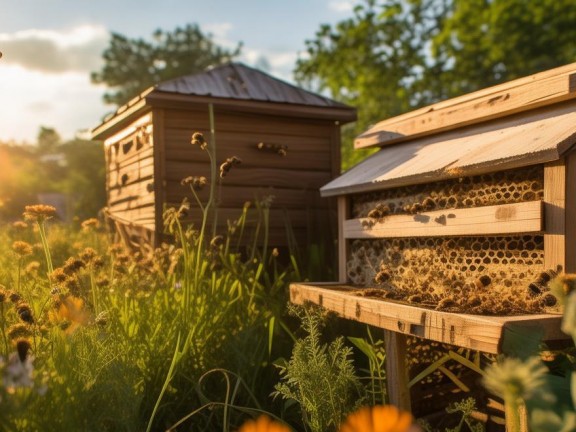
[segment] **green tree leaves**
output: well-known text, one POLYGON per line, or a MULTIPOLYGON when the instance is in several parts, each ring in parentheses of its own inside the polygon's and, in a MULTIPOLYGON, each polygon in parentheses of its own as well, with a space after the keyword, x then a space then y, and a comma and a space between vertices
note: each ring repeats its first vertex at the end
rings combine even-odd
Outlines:
POLYGON ((189 24, 182 28, 178 27, 172 32, 166 32, 159 29, 154 32, 152 42, 141 39, 131 39, 117 33, 112 33, 109 47, 104 51, 103 56, 105 63, 101 71, 92 73, 91 78, 95 84, 104 84, 113 90, 104 94, 104 101, 111 104, 122 105, 146 89, 155 84, 172 78, 203 71, 209 66, 221 64, 229 61, 240 53, 241 44, 237 46, 233 51, 217 46, 209 35, 203 34, 197 25, 189 24))

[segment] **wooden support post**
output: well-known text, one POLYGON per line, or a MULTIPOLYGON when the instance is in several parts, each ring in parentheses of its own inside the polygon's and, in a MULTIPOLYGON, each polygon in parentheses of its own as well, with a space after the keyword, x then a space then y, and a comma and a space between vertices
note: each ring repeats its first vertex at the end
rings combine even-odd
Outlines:
POLYGON ((407 365, 407 336, 400 333, 385 330, 384 332, 386 355, 386 374, 388 395, 389 403, 394 405, 403 410, 411 411, 410 390, 408 386, 409 379, 407 365))
POLYGON ((565 271, 568 273, 576 273, 576 151, 573 151, 566 156, 566 173, 565 220, 565 240, 566 244, 565 261, 565 271))
POLYGON ((546 269, 556 269, 559 265, 563 271, 566 267, 566 243, 565 239, 566 227, 565 197, 566 191, 566 167, 564 158, 547 164, 544 167, 544 185, 545 219, 544 252, 544 265, 546 269))
POLYGON ((337 204, 338 206, 338 283, 347 283, 347 272, 346 266, 348 254, 347 241, 345 237, 344 226, 344 222, 350 217, 349 198, 346 196, 339 196, 337 204))

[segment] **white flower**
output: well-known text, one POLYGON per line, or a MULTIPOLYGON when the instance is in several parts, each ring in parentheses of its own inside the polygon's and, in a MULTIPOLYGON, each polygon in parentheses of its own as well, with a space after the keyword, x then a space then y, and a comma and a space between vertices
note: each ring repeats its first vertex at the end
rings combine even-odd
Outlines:
POLYGON ((31 388, 34 384, 32 377, 33 371, 33 357, 28 355, 24 362, 21 362, 17 353, 12 353, 9 358, 8 362, 5 366, 3 380, 7 392, 13 394, 17 388, 21 388, 26 387, 31 388))

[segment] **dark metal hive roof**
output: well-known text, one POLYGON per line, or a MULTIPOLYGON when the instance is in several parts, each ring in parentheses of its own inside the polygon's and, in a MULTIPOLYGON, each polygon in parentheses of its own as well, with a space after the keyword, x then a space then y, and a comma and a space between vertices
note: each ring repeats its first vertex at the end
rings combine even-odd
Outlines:
POLYGON ((351 108, 346 105, 328 98, 305 90, 271 76, 259 70, 247 66, 241 63, 230 63, 213 68, 201 73, 184 76, 157 84, 154 91, 174 93, 186 95, 207 96, 223 98, 294 104, 324 107, 351 108))

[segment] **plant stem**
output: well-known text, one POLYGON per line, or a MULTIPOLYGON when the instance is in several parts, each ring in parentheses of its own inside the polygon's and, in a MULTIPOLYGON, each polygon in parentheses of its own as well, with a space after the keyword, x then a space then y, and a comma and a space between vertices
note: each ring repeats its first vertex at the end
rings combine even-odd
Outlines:
POLYGON ((47 266, 49 276, 53 273, 53 267, 52 260, 47 239, 45 230, 45 226, 44 221, 39 220, 37 223, 39 230, 41 241, 45 255, 47 266))
POLYGON ((504 395, 506 430, 508 432, 520 432, 520 407, 519 400, 517 397, 510 395, 504 395))

